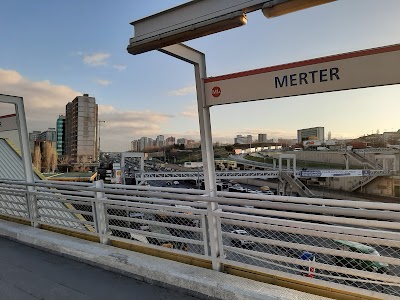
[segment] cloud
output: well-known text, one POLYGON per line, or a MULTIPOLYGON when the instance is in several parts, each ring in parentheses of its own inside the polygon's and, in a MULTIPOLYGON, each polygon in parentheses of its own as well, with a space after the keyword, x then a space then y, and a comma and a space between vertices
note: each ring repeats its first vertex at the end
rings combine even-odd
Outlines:
POLYGON ((117 71, 121 71, 126 70, 127 66, 125 65, 113 65, 113 68, 119 70, 117 71))
POLYGON ((93 66, 100 66, 105 65, 107 64, 107 60, 111 55, 108 53, 96 52, 98 53, 88 54, 84 54, 83 57, 83 62, 88 65, 93 66))
POLYGON ((28 130, 44 130, 50 127, 54 127, 59 114, 65 114, 65 105, 79 95, 82 95, 82 93, 64 85, 55 85, 48 80, 40 81, 32 81, 23 77, 21 74, 13 70, 0 69, 0 89, 4 95, 6 94, 24 97, 24 106, 26 111, 26 115, 28 123, 28 130))
POLYGON ((163 130, 164 124, 171 120, 174 116, 166 114, 150 111, 121 111, 110 105, 99 105, 99 119, 105 121, 105 123, 101 125, 101 132, 102 148, 106 151, 125 151, 130 149, 130 144, 132 140, 137 139, 142 136, 155 136, 160 134, 163 130))
POLYGON ((101 85, 106 86, 110 85, 111 83, 111 81, 104 79, 97 79, 96 82, 101 85))
MULTIPOLYGON (((28 132, 35 130, 43 131, 50 127, 55 127, 57 118, 61 114, 65 115, 65 106, 77 96, 82 95, 82 93, 64 85, 56 85, 47 80, 43 81, 32 81, 24 77, 16 71, 0 69, 0 90, 2 94, 14 95, 23 97, 28 126, 28 132)), ((110 104, 99 105, 99 119, 107 122, 101 125, 101 139, 102 149, 106 151, 125 151, 130 149, 130 142, 134 139, 140 136, 155 136, 162 133, 166 123, 170 121, 174 116, 157 112, 149 111, 122 111, 110 104)), ((0 115, 16 112, 11 105, 0 104, 0 115)))
POLYGON ((194 105, 187 107, 186 110, 181 112, 180 114, 181 116, 193 119, 198 119, 198 110, 197 105, 194 105))
POLYGON ((193 84, 193 86, 184 87, 180 89, 174 90, 168 92, 168 96, 185 96, 190 94, 194 94, 196 92, 196 88, 193 84))

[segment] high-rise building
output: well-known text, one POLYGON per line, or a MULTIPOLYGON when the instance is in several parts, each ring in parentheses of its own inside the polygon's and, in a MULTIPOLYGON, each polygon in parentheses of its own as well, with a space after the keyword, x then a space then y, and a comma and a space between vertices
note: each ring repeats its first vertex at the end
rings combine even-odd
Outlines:
POLYGON ((172 145, 176 144, 175 143, 175 137, 171 137, 173 136, 169 137, 166 139, 166 144, 167 146, 172 145))
POLYGON ((258 143, 267 143, 267 134, 258 134, 258 143))
POLYGON ((314 127, 312 128, 301 129, 297 131, 297 141, 298 143, 302 143, 305 140, 311 139, 309 138, 320 140, 318 141, 324 142, 324 127, 314 127))
POLYGON ((164 139, 164 136, 162 135, 158 135, 156 139, 156 145, 157 147, 161 147, 164 146, 164 141, 165 143, 164 139))
POLYGON ((141 137, 139 141, 139 151, 143 151, 148 145, 148 138, 146 137, 141 137))
POLYGON ((65 143, 64 145, 65 153, 69 158, 70 163, 80 165, 97 161, 97 151, 98 153, 97 144, 98 107, 94 97, 90 97, 87 93, 82 96, 78 96, 71 102, 66 105, 65 128, 65 143))
POLYGON ((30 133, 29 134, 29 145, 31 153, 33 153, 35 144, 35 141, 39 140, 38 139, 38 137, 41 132, 42 131, 34 131, 30 133))
POLYGON ((59 115, 59 116, 56 123, 56 130, 57 140, 56 144, 57 154, 59 156, 61 156, 65 154, 64 151, 65 131, 65 116, 63 115, 59 115))
POLYGON ((37 136, 37 140, 42 141, 50 141, 55 143, 57 140, 56 129, 54 128, 48 128, 48 130, 42 132, 37 136))
POLYGON ((137 140, 133 140, 131 143, 131 151, 136 152, 140 151, 139 150, 139 141, 137 140))
POLYGON ((177 144, 180 145, 186 145, 186 139, 184 138, 180 138, 178 139, 177 140, 177 144))

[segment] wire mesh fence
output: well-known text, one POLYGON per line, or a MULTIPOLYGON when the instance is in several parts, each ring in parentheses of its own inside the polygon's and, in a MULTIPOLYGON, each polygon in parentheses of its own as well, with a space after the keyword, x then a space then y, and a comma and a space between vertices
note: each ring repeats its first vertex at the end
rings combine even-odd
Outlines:
POLYGON ((377 295, 387 299, 400 299, 400 205, 393 204, 257 195, 235 193, 221 194, 217 197, 202 194, 198 191, 135 186, 78 184, 72 185, 49 183, 34 183, 29 190, 26 183, 0 182, 0 214, 18 216, 33 221, 96 235, 137 245, 185 255, 190 255, 267 273, 357 292, 377 295), (220 253, 215 257, 210 254, 219 246, 220 253), (216 234, 217 244, 213 244, 212 234, 216 234), (211 201, 218 204, 211 210, 211 201), (210 228, 213 223, 216 218, 216 227, 210 228), (37 205, 28 207, 32 201, 37 205), (31 214, 34 209, 37 214, 31 214))
POLYGON ((27 188, 24 186, 12 184, 0 183, 0 214, 6 215, 12 217, 20 218, 25 219, 29 219, 29 215, 27 201, 27 188))
POLYGON ((150 245, 179 250, 199 255, 205 255, 209 252, 207 251, 206 220, 204 211, 197 211, 190 206, 176 205, 156 205, 157 209, 151 204, 138 204, 126 202, 126 205, 107 204, 107 219, 110 237, 116 237, 145 245, 150 245))
MULTIPOLYGON (((221 205, 222 212, 218 213, 220 223, 222 256, 230 263, 263 269, 267 273, 271 271, 304 277, 313 281, 322 281, 375 292, 388 295, 392 298, 400 296, 400 237, 397 222, 379 222, 370 218, 359 219, 335 217, 342 222, 336 224, 328 222, 304 220, 300 214, 293 213, 290 219, 283 217, 288 211, 282 212, 249 206, 241 200, 243 205, 221 205), (355 226, 350 223, 363 224, 355 226)), ((386 211, 386 214, 394 214, 396 218, 397 211, 386 211)), ((334 220, 335 216, 331 215, 329 220, 334 220)))

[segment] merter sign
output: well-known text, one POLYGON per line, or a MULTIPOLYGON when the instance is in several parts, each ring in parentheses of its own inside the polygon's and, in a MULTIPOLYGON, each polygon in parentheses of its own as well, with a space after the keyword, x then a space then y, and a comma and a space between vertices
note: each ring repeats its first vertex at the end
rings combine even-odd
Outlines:
POLYGON ((319 58, 231 74, 215 77, 205 78, 206 105, 208 106, 276 98, 344 90, 389 85, 400 83, 400 44, 319 58))

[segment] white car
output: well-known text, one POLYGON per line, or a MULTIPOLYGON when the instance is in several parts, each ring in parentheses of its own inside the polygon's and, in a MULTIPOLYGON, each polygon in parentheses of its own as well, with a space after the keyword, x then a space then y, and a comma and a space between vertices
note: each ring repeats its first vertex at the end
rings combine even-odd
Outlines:
MULTIPOLYGON (((237 238, 232 238, 231 241, 231 245, 235 247, 250 247, 254 246, 255 243, 252 241, 242 239, 239 237, 237 238)), ((232 234, 236 234, 240 236, 250 236, 250 235, 246 230, 242 230, 238 229, 239 230, 235 230, 231 231, 232 234)))
POLYGON ((173 181, 174 186, 175 185, 179 185, 180 184, 179 181, 173 181))

